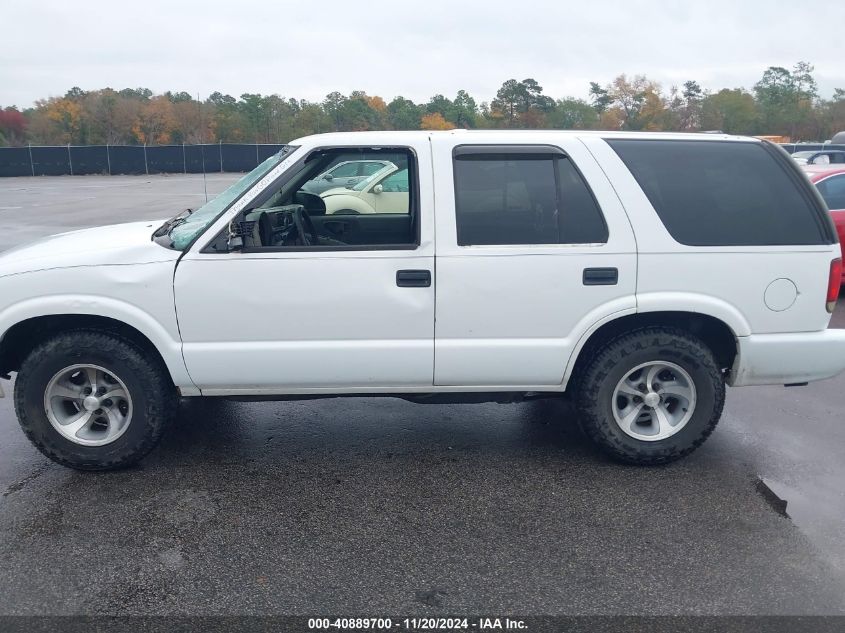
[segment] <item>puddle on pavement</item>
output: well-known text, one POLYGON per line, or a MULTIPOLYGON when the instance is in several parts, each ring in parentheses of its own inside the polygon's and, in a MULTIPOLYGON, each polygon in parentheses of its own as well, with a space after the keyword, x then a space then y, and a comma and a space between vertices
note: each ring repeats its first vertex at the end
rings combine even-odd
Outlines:
POLYGON ((755 483, 755 489, 766 501, 776 513, 791 520, 796 527, 819 549, 826 561, 836 569, 840 578, 845 582, 845 509, 845 487, 840 477, 831 473, 814 476, 796 483, 787 484, 769 477, 758 477, 755 483))

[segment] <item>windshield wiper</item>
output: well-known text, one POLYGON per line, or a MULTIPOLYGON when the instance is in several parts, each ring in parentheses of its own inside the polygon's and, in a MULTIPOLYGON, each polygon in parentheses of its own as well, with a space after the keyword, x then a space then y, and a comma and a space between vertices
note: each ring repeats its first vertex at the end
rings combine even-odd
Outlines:
POLYGON ((188 208, 178 214, 165 222, 162 226, 157 229, 153 235, 155 237, 161 237, 167 235, 177 226, 187 221, 188 217, 193 213, 193 209, 188 208))
POLYGON ((186 222, 194 210, 189 208, 184 211, 173 218, 168 229, 167 233, 169 234, 173 229, 182 224, 186 222))

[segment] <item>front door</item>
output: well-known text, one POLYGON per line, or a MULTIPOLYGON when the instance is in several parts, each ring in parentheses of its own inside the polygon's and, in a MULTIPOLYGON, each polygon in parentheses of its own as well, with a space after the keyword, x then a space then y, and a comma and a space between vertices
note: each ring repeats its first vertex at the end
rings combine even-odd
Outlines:
MULTIPOLYGON (((432 386, 433 381, 434 287, 400 271, 434 271, 432 200, 428 197, 410 197, 402 209, 394 209, 394 217, 354 215, 354 226, 341 232, 328 221, 333 217, 322 215, 315 197, 305 198, 319 236, 309 236, 310 246, 293 233, 275 230, 262 244, 238 252, 206 253, 193 249, 178 264, 175 279, 176 306, 186 365, 195 384, 206 394, 244 394, 338 392, 350 393, 432 386)), ((250 214, 268 213, 268 225, 295 227, 285 215, 295 208, 296 192, 282 189, 265 208, 255 207, 250 214)), ((405 161, 413 176, 423 181, 414 191, 431 191, 429 171, 420 173, 418 166, 430 165, 428 144, 389 157, 392 161, 405 161)), ((339 148, 335 161, 348 159, 339 148)), ((305 169, 321 160, 307 162, 305 169)))

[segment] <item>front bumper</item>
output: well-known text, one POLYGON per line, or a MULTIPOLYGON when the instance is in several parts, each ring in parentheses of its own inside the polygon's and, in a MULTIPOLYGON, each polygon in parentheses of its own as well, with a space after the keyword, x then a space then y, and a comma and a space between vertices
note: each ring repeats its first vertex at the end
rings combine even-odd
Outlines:
POLYGON ((816 332, 754 335, 739 338, 739 351, 727 383, 732 386, 743 386, 777 384, 782 385, 809 382, 833 377, 845 370, 845 330, 830 329, 816 332))

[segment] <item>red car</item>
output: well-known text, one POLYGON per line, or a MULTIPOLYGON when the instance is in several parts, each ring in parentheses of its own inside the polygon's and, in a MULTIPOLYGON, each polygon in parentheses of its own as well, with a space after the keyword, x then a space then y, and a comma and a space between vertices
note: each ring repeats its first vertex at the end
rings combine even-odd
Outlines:
MULTIPOLYGON (((840 244, 843 250, 843 258, 845 258, 845 165, 834 166, 830 165, 807 165, 802 167, 812 183, 816 186, 827 204, 838 233, 840 244)), ((845 269, 843 269, 842 283, 845 284, 845 269)))

